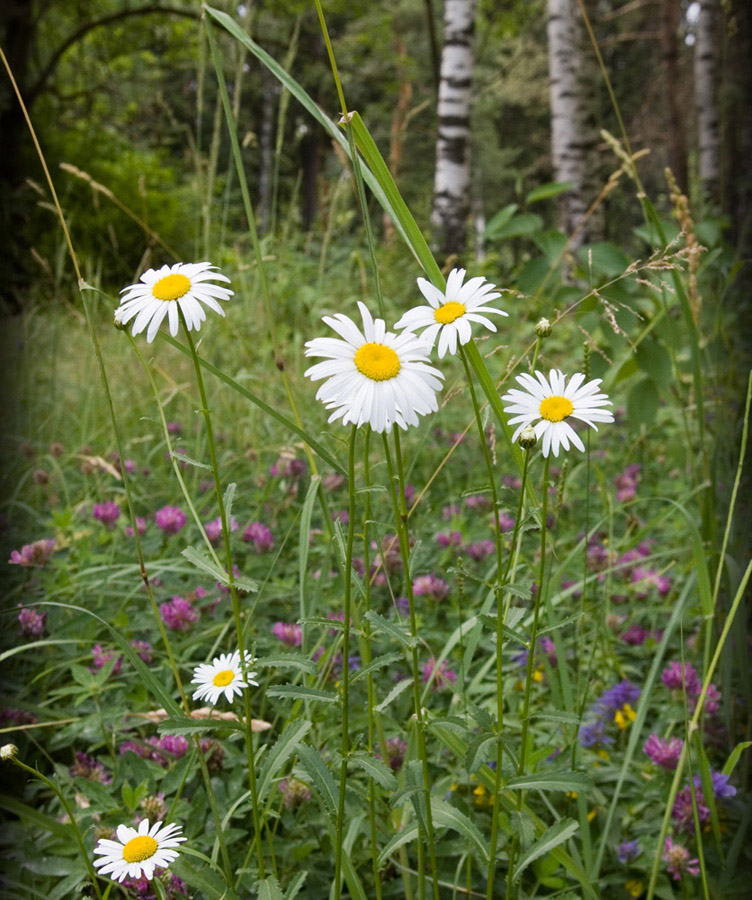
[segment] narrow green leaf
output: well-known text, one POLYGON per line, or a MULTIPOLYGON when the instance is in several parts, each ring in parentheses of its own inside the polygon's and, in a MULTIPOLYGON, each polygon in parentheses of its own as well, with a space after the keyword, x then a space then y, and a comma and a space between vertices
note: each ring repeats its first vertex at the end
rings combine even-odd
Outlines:
POLYGON ((237 487, 237 483, 230 483, 227 487, 224 494, 224 504, 226 516, 228 523, 231 521, 232 508, 237 487))
POLYGON ((374 779, 379 785, 388 790, 396 790, 397 786, 397 781, 390 767, 381 760, 361 752, 352 755, 349 760, 350 763, 366 772, 369 777, 374 779))
POLYGON ((211 466, 208 464, 197 460, 185 454, 176 452, 170 451, 170 456, 174 461, 199 468, 210 470, 211 466))
POLYGON ((186 858, 186 852, 181 852, 178 856, 170 865, 170 869, 191 887, 200 891, 210 900, 238 900, 237 895, 218 873, 207 865, 199 869, 192 865, 186 858))
POLYGON ((376 707, 376 711, 381 712, 385 709, 401 694, 408 688, 410 687, 412 682, 408 679, 404 679, 396 684, 389 693, 376 707))
POLYGON ((455 831, 468 841, 475 850, 479 858, 485 863, 489 861, 487 843, 477 826, 462 812, 436 796, 431 800, 433 821, 436 826, 449 828, 455 831))
POLYGON ((525 201, 528 204, 552 198, 568 191, 573 187, 573 183, 569 182, 551 182, 542 185, 534 189, 527 194, 525 201))
POLYGON ((165 735, 183 735, 221 729, 245 730, 244 724, 238 721, 214 719, 195 719, 183 717, 175 717, 162 721, 158 726, 159 733, 165 735))
POLYGON ((592 787, 592 780, 584 773, 567 770, 552 772, 545 772, 514 777, 506 783, 505 789, 514 790, 567 791, 580 792, 589 791, 592 787))
POLYGON ((340 699, 337 695, 330 691, 318 689, 292 684, 274 686, 267 689, 266 694, 271 697, 278 697, 282 699, 289 699, 313 701, 332 703, 339 703, 340 699))
POLYGON ((255 886, 257 893, 257 900, 285 900, 285 897, 280 887, 277 879, 273 874, 266 878, 257 882, 255 886))
MULTIPOLYGON (((311 480, 301 512, 299 530, 298 553, 299 612, 301 622, 305 622, 307 616, 313 611, 307 608, 306 576, 308 567, 308 557, 310 545, 310 530, 313 508, 317 496, 320 480, 320 476, 313 476, 311 480)), ((304 650, 308 647, 306 628, 303 624, 302 646, 304 650)))
POLYGON ((403 659, 403 655, 395 650, 377 657, 368 664, 359 670, 351 677, 350 682, 351 686, 363 679, 375 671, 403 659))
POLYGON ((308 872, 304 870, 305 871, 299 871, 290 883, 285 896, 285 900, 294 900, 300 891, 307 877, 308 872))
POLYGON ((569 839, 579 828, 579 823, 572 819, 564 818, 546 830, 540 838, 521 855, 515 867, 512 881, 516 881, 531 862, 540 857, 550 852, 559 845, 569 839))
POLYGON ((470 741, 465 758, 465 766, 468 772, 472 774, 476 772, 484 762, 484 758, 480 751, 489 743, 496 743, 498 736, 494 734, 487 734, 477 735, 470 741))
POLYGON ((722 772, 723 775, 730 776, 737 764, 742 753, 752 745, 752 741, 746 741, 737 744, 723 767, 722 772))
POLYGON ((271 789, 274 778, 294 753, 296 749, 311 728, 311 722, 303 719, 295 719, 286 729, 267 753, 258 778, 258 796, 262 802, 271 789))
POLYGON ((339 789, 335 782, 331 772, 316 749, 305 743, 301 743, 298 748, 298 754, 301 765, 310 777, 312 785, 329 815, 334 816, 338 805, 339 789))
POLYGON ((416 645, 417 641, 413 638, 404 630, 395 625, 375 611, 371 610, 365 613, 365 616, 371 623, 375 632, 382 632, 393 638, 404 647, 408 649, 416 645))
POLYGON ((300 655, 283 653, 272 656, 266 656, 254 661, 254 666, 260 668, 290 668, 310 674, 315 675, 317 671, 316 663, 306 657, 300 655))

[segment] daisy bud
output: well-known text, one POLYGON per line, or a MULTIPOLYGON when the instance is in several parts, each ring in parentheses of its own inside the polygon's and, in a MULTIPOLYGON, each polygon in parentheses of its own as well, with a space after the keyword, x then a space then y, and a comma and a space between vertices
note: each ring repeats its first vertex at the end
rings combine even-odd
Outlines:
POLYGON ((548 319, 542 317, 536 324, 534 328, 536 335, 540 338, 548 338, 552 333, 552 326, 548 319))
POLYGON ((9 743, 0 747, 0 759, 4 761, 13 760, 18 754, 18 748, 15 744, 9 743))
POLYGON ((115 310, 113 323, 115 328, 120 331, 125 330, 125 326, 121 319, 120 310, 119 308, 115 310))
POLYGON ((537 441, 537 436, 533 427, 528 426, 519 434, 518 442, 521 447, 526 450, 534 447, 537 441))

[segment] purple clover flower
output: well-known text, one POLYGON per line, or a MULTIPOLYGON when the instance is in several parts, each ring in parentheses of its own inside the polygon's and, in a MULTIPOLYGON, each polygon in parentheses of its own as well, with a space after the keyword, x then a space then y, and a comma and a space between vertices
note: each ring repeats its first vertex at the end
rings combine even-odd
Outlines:
POLYGON ((272 532, 262 522, 256 521, 249 524, 242 537, 242 540, 253 545, 254 550, 258 553, 265 553, 271 551, 274 546, 274 538, 272 532))
POLYGON ((92 514, 95 519, 99 521, 109 529, 113 528, 121 512, 119 505, 114 501, 107 501, 100 504, 93 504, 92 514))
MULTIPOLYGON (((90 668, 90 671, 95 672, 101 669, 116 656, 115 652, 111 650, 104 650, 98 642, 91 650, 93 658, 93 668, 90 668)), ((122 657, 118 655, 116 661, 112 669, 111 673, 114 677, 120 672, 122 665, 122 657)))
POLYGON ((155 523, 160 530, 166 535, 179 533, 185 525, 187 520, 186 514, 180 508, 168 505, 156 511, 155 516, 155 523))
POLYGON ((20 611, 18 615, 18 619, 23 635, 28 638, 39 637, 44 633, 46 613, 39 613, 37 609, 33 607, 28 607, 24 608, 19 605, 20 611))
POLYGON ((485 539, 479 542, 475 542, 470 544, 466 547, 466 551, 472 560, 479 562, 488 556, 494 553, 496 545, 491 539, 485 539))
POLYGON ((291 647, 302 645, 302 626, 297 624, 278 621, 272 626, 272 633, 284 644, 291 647))
POLYGON ((436 538, 437 543, 441 546, 446 548, 451 547, 460 547, 462 544, 462 536, 460 532, 455 530, 449 533, 439 533, 436 538))
POLYGON ((696 671, 690 663, 683 664, 677 661, 672 661, 662 672, 661 679, 665 687, 670 690, 680 692, 686 687, 686 692, 689 697, 698 697, 701 691, 701 683, 696 671))
POLYGON ((69 773, 71 777, 83 777, 90 781, 99 783, 105 785, 109 785, 112 781, 112 777, 107 769, 100 761, 81 752, 76 752, 75 757, 75 763, 69 767, 69 773))
POLYGON ((671 771, 675 770, 682 752, 683 745, 683 741, 676 737, 672 737, 665 739, 661 738, 654 733, 649 736, 644 746, 644 751, 654 764, 671 771))
POLYGON ((52 554, 55 548, 55 539, 43 539, 27 545, 23 545, 21 551, 13 550, 9 560, 9 564, 18 565, 22 567, 41 567, 45 566, 52 554))
MULTIPOLYGON (((139 535, 143 535, 147 528, 147 520, 143 517, 136 517, 136 528, 139 535)), ((132 525, 127 525, 124 530, 126 536, 133 537, 134 535, 134 530, 132 525)))
POLYGON ((413 591, 416 596, 424 596, 431 600, 436 601, 442 600, 449 596, 450 590, 448 583, 431 572, 430 574, 419 576, 413 580, 413 591))
POLYGON ((185 632, 189 631, 193 623, 198 620, 198 615, 190 603, 183 596, 173 596, 171 600, 161 604, 160 609, 164 622, 170 630, 173 630, 185 632))
MULTIPOLYGON (((209 541, 214 545, 218 544, 222 539, 222 522, 221 517, 217 517, 216 519, 205 524, 204 528, 209 541)), ((234 516, 230 516, 229 528, 231 532, 237 531, 239 526, 234 516)))

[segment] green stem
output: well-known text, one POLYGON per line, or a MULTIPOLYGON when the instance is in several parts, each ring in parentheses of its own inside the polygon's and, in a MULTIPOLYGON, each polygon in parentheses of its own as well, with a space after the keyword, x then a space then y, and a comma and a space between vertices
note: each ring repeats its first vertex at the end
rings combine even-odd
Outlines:
MULTIPOLYGON (((547 455, 545 459, 542 489, 540 558, 538 581, 534 604, 533 620, 528 654, 522 716, 522 727, 518 767, 518 776, 525 775, 529 727, 529 716, 535 661, 535 656, 540 608, 544 594, 547 528, 548 498, 548 486, 550 459, 547 455)), ((512 877, 514 863, 519 847, 519 840, 516 836, 510 854, 507 891, 508 897, 517 897, 519 890, 519 881, 512 885, 512 877)), ((517 797, 517 807, 519 812, 523 810, 525 791, 519 790, 517 797)))
POLYGON ((348 480, 349 514, 345 567, 344 616, 342 675, 342 694, 343 704, 339 795, 336 821, 335 874, 335 900, 340 900, 342 888, 342 857, 346 786, 347 786, 347 769, 350 746, 349 737, 349 653, 352 586, 352 562, 354 539, 355 513, 355 449, 357 433, 357 426, 353 425, 351 431, 348 456, 348 480))
MULTIPOLYGON (((245 649, 240 603, 234 578, 230 540, 230 531, 221 484, 210 412, 198 356, 193 338, 181 311, 180 318, 193 361, 196 379, 201 401, 201 411, 204 417, 211 466, 220 516, 226 568, 232 604, 241 667, 246 681, 248 676, 248 661, 245 649)), ((252 724, 249 690, 245 689, 243 695, 245 718, 247 759, 254 828, 260 879, 265 877, 265 868, 261 838, 262 826, 257 794, 252 724)))
MULTIPOLYGON (((403 461, 398 426, 394 427, 395 454, 397 462, 397 492, 394 488, 395 473, 388 441, 385 433, 383 438, 400 549, 405 578, 405 585, 409 606, 410 632, 412 640, 411 655, 414 709, 418 754, 422 764, 427 833, 434 900, 439 900, 438 874, 432 813, 428 763, 425 740, 425 720, 421 704, 419 680, 420 674, 417 644, 418 634, 413 587, 409 561, 409 550, 408 515, 405 497, 405 482, 403 461)), ((425 900, 425 850, 420 833, 418 839, 418 874, 419 900, 425 900)))
POLYGON ((56 794, 67 814, 75 835, 76 842, 81 856, 88 870, 98 900, 103 900, 96 872, 91 862, 83 842, 83 838, 75 818, 73 810, 60 788, 50 779, 43 775, 39 771, 28 766, 14 756, 10 761, 17 766, 45 784, 56 794))

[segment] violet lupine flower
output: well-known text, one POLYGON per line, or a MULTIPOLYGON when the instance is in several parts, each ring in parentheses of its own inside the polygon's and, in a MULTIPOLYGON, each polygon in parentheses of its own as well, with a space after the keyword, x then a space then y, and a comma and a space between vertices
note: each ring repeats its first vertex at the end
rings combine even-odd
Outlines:
POLYGON ((494 553, 495 551, 495 542, 487 539, 479 542, 475 542, 470 544, 466 547, 466 551, 470 558, 477 562, 481 561, 486 557, 494 553))
POLYGON ((644 746, 644 751, 655 765, 661 766, 667 770, 671 771, 675 770, 682 752, 683 745, 683 741, 676 737, 672 737, 665 739, 661 738, 654 733, 649 736, 644 746))
MULTIPOLYGON (((204 527, 208 540, 214 545, 218 544, 222 539, 222 522, 221 516, 210 522, 205 523, 204 527)), ((239 526, 234 516, 230 516, 229 528, 231 532, 237 531, 239 526)))
POLYGON ((594 705, 594 707, 605 711, 618 710, 627 704, 634 705, 639 699, 641 689, 628 680, 623 680, 604 692, 594 705))
POLYGON ((38 637, 44 633, 46 613, 39 613, 36 608, 31 607, 23 608, 21 607, 18 615, 18 619, 23 635, 28 638, 38 637))
MULTIPOLYGON (((89 668, 91 672, 95 672, 101 669, 116 656, 115 652, 111 650, 104 650, 98 642, 91 650, 93 658, 93 668, 89 668)), ((122 666, 122 657, 118 656, 111 672, 113 676, 119 674, 122 666)))
POLYGON ((41 567, 45 566, 54 551, 55 545, 55 539, 43 539, 27 545, 23 545, 21 551, 13 550, 9 560, 9 564, 18 565, 22 567, 41 567))
POLYGON ((626 865, 632 862, 638 858, 642 851, 640 845, 639 840, 635 840, 627 841, 620 844, 617 849, 617 859, 621 864, 626 865))
POLYGON ((257 553, 266 553, 273 549, 274 545, 274 538, 272 532, 258 520, 249 524, 242 537, 242 540, 253 545, 254 549, 257 553))
MULTIPOLYGON (((694 819, 692 801, 692 789, 688 785, 677 793, 672 810, 672 816, 676 831, 690 833, 694 831, 694 819)), ((710 812, 705 800, 701 787, 696 784, 694 793, 697 806, 698 818, 702 827, 710 818, 710 812)))
POLYGON ((100 504, 94 504, 92 511, 93 517, 105 525, 108 529, 112 529, 120 515, 121 510, 118 504, 114 501, 107 501, 100 504))
POLYGON ((106 785, 112 783, 112 778, 106 767, 98 760, 81 752, 76 752, 75 757, 75 763, 69 767, 69 773, 71 777, 83 777, 90 781, 106 785))
POLYGON ((696 671, 690 663, 683 663, 676 661, 672 661, 663 671, 661 677, 664 686, 671 691, 682 692, 686 685, 686 692, 689 697, 698 697, 701 691, 701 683, 696 671))
POLYGON ((450 590, 448 583, 431 572, 430 574, 419 576, 413 580, 413 591, 416 596, 424 596, 433 601, 439 601, 445 599, 449 596, 450 590))
POLYGON ((671 837, 667 837, 665 843, 661 858, 667 865, 667 870, 672 876, 674 881, 679 881, 684 873, 696 876, 700 873, 699 864, 699 859, 690 859, 690 853, 684 846, 673 841, 671 837))
POLYGON ((455 530, 447 534, 445 533, 439 533, 436 538, 437 543, 441 546, 446 548, 449 547, 460 547, 462 544, 462 536, 460 532, 455 530))
MULTIPOLYGON (((717 799, 726 799, 735 796, 737 792, 736 787, 729 784, 729 776, 717 771, 712 771, 711 774, 713 791, 714 795, 717 799)), ((695 784, 697 785, 700 781, 700 777, 695 775, 695 784)))
MULTIPOLYGON (((136 517, 136 527, 139 535, 143 535, 147 528, 147 520, 143 517, 136 517)), ((132 525, 127 525, 124 530, 126 536, 133 537, 134 535, 134 530, 132 525)))
POLYGON ((638 585, 637 596, 641 599, 645 599, 649 594, 649 587, 655 586, 660 597, 666 597, 672 588, 672 580, 669 576, 661 575, 657 570, 647 569, 638 567, 634 569, 631 579, 632 584, 638 585))
POLYGON ((185 632, 189 631, 193 623, 198 620, 198 615, 189 602, 183 596, 173 596, 171 600, 160 604, 160 609, 164 622, 170 630, 175 630, 185 632))
POLYGON ((135 639, 131 641, 131 646, 136 652, 143 662, 148 663, 152 663, 152 647, 150 643, 142 640, 135 639))
POLYGON ((180 508, 168 505, 156 511, 155 516, 155 523, 165 535, 179 533, 185 525, 187 520, 186 514, 180 508))
POLYGON ((394 604, 399 614, 405 617, 409 617, 409 598, 406 596, 400 596, 395 598, 394 604))
POLYGON ((579 739, 582 746, 586 748, 591 748, 595 746, 613 743, 613 738, 606 733, 605 728, 606 723, 601 718, 581 725, 579 732, 579 739))
POLYGON ((453 686, 456 682, 456 673, 448 667, 448 661, 444 660, 437 668, 435 658, 430 658, 427 662, 423 664, 423 681, 427 683, 432 680, 432 690, 439 691, 447 687, 453 686))
POLYGON ((302 626, 297 624, 278 621, 272 626, 272 633, 284 644, 291 647, 302 646, 302 626))

